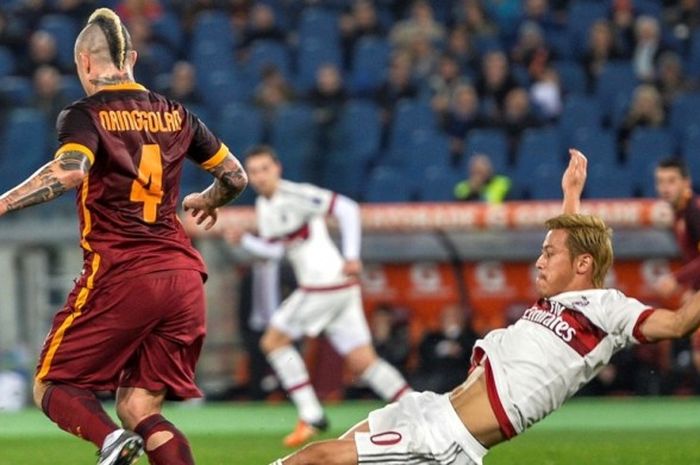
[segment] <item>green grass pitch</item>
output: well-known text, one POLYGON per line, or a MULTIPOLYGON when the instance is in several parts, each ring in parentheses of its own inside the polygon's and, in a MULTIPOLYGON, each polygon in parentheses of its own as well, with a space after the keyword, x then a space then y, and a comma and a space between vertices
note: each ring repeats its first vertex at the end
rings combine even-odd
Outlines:
MULTIPOLYGON (((520 437, 495 448, 483 462, 487 465, 700 465, 700 399, 576 399, 520 437)), ((280 444, 281 436, 291 429, 295 421, 295 411, 287 404, 278 405, 225 403, 196 406, 189 405, 169 408, 165 414, 183 429, 190 438, 198 465, 265 465, 288 452, 280 444)), ((0 413, 0 465, 74 465, 95 463, 94 447, 59 430, 37 410, 30 409, 17 413, 0 413)), ((323 437, 336 436, 366 416, 367 412, 380 405, 372 402, 346 403, 327 406, 333 429, 323 437)), ((147 459, 141 458, 138 465, 147 465, 147 459)))

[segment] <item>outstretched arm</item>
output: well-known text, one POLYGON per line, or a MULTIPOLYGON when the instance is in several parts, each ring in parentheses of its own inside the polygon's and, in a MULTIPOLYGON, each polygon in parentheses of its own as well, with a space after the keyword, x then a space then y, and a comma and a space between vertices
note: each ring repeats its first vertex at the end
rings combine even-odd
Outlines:
POLYGON ((580 212, 580 200, 585 183, 587 174, 587 158, 579 151, 575 149, 569 149, 570 158, 569 163, 562 177, 562 188, 564 196, 562 209, 564 214, 575 214, 580 212))
POLYGON ((205 229, 209 229, 218 221, 217 208, 237 198, 247 186, 248 178, 240 163, 230 152, 220 163, 208 170, 216 179, 204 192, 187 195, 183 201, 183 207, 185 211, 191 210, 191 216, 195 218, 198 226, 208 219, 205 229))
POLYGON ((43 166, 22 183, 0 196, 0 216, 10 211, 18 210, 41 203, 47 202, 80 185, 91 165, 89 158, 84 153, 77 151, 67 151, 62 153, 55 159, 43 166))
POLYGON ((681 338, 697 329, 700 325, 700 292, 695 292, 681 308, 676 311, 661 309, 655 310, 642 324, 640 329, 644 337, 650 342, 665 339, 672 339, 681 338))

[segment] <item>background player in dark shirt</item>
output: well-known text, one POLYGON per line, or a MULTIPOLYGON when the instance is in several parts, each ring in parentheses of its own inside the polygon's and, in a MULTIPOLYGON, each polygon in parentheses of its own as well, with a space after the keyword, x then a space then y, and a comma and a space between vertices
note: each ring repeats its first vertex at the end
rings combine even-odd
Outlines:
POLYGON ((134 463, 145 448, 152 465, 188 465, 194 463, 186 437, 160 414, 164 399, 185 399, 202 395, 194 382, 194 372, 205 334, 204 280, 206 271, 199 253, 193 248, 176 215, 180 177, 185 156, 204 167, 217 179, 204 192, 187 195, 182 206, 209 229, 217 220, 216 208, 236 198, 247 185, 247 177, 236 157, 201 122, 178 103, 151 92, 133 81, 133 68, 136 58, 128 33, 115 13, 105 8, 94 11, 75 43, 77 73, 87 97, 65 108, 57 120, 59 147, 55 158, 20 185, 0 196, 0 214, 48 201, 76 187, 84 263, 82 272, 64 307, 56 315, 38 362, 34 390, 35 403, 62 429, 94 443, 101 451, 98 465, 122 465, 134 463), (117 413, 125 429, 119 428, 109 417, 92 391, 117 390, 117 413))

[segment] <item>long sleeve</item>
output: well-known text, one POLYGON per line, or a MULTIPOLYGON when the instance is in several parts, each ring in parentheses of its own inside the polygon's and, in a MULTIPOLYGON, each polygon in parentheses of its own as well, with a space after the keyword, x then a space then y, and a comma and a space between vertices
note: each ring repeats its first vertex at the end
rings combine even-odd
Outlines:
POLYGON ((283 244, 279 243, 272 243, 246 232, 241 239, 241 245, 252 254, 261 258, 278 260, 282 258, 284 255, 285 250, 283 244))
POLYGON ((332 211, 333 216, 337 219, 341 233, 342 241, 342 254, 346 260, 356 260, 360 258, 361 238, 361 229, 360 210, 358 204, 354 201, 342 195, 337 195, 332 211))

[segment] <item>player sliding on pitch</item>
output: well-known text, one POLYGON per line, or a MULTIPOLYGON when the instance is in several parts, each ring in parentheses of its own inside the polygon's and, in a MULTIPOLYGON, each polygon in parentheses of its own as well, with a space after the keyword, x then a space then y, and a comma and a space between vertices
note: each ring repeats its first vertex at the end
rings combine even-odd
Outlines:
POLYGON ((313 443, 294 454, 276 461, 271 465, 440 464, 467 465, 480 464, 488 449, 519 434, 555 410, 598 373, 615 353, 634 344, 682 337, 700 326, 700 294, 696 293, 677 311, 650 308, 614 289, 602 289, 605 277, 613 261, 610 231, 602 220, 594 216, 579 214, 580 198, 585 182, 587 160, 579 151, 570 150, 571 159, 562 179, 564 195, 563 214, 547 221, 548 232, 535 265, 537 269, 536 287, 541 298, 523 313, 519 321, 509 327, 492 331, 476 343, 472 356, 472 365, 466 381, 449 394, 439 395, 431 392, 413 393, 392 404, 370 413, 368 419, 358 424, 339 439, 313 443))

